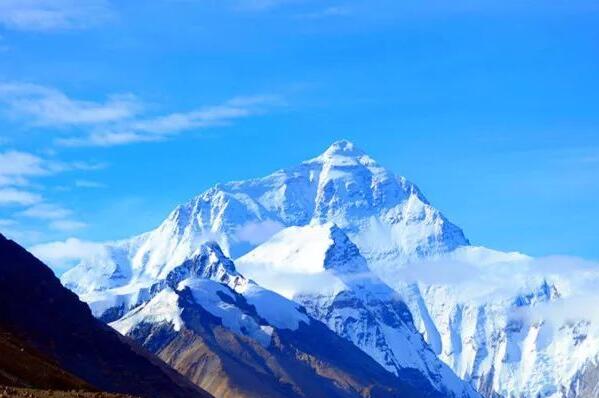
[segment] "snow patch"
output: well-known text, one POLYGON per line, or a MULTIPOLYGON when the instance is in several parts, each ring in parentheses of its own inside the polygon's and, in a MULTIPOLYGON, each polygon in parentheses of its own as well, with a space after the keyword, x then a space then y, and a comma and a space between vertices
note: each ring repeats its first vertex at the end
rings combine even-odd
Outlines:
POLYGON ((158 293, 152 300, 145 305, 134 310, 127 314, 122 318, 115 322, 108 324, 120 333, 125 335, 132 330, 138 325, 145 322, 158 324, 163 323, 172 324, 175 331, 179 331, 183 323, 181 316, 182 310, 178 304, 179 295, 171 289, 167 288, 158 293))
POLYGON ((236 303, 236 298, 232 292, 225 286, 210 280, 204 279, 190 278, 179 283, 178 290, 189 288, 195 301, 203 308, 215 316, 221 319, 223 325, 230 330, 239 335, 249 337, 254 339, 262 345, 266 347, 270 344, 272 331, 265 327, 269 325, 259 325, 254 318, 241 310, 236 303))

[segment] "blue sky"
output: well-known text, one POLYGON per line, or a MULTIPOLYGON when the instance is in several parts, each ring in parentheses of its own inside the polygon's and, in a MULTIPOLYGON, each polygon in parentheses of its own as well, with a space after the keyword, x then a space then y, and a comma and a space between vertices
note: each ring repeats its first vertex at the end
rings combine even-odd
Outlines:
POLYGON ((75 237, 85 240, 102 240, 126 237, 155 227, 173 207, 217 182, 261 176, 321 153, 334 139, 350 139, 387 167, 417 183, 431 202, 464 229, 471 242, 503 250, 519 250, 533 255, 566 254, 599 259, 599 81, 599 3, 592 1, 460 1, 455 2, 262 0, 233 1, 169 0, 113 2, 100 0, 6 0, 0 3, 0 230, 27 245, 75 237))

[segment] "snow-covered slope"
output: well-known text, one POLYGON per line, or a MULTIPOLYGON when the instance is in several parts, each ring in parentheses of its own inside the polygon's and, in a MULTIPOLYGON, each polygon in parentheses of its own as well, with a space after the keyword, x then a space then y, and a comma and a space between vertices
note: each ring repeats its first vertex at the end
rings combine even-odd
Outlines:
MULTIPOLYGON (((194 254, 202 241, 216 240, 225 253, 246 263, 261 261, 273 267, 254 277, 284 295, 302 301, 299 293, 305 289, 323 299, 343 296, 341 292, 376 289, 378 282, 360 290, 331 270, 323 271, 324 254, 331 243, 327 230, 317 227, 328 223, 336 224, 357 247, 371 270, 401 296, 411 312, 414 323, 434 352, 457 373, 489 396, 498 393, 507 397, 533 396, 574 397, 594 389, 583 386, 597 374, 598 334, 599 317, 594 312, 598 282, 595 264, 583 267, 569 259, 537 260, 517 253, 506 253, 470 246, 462 231, 431 205, 415 185, 385 169, 348 141, 335 142, 320 156, 262 178, 217 185, 175 209, 157 229, 127 240, 108 243, 92 257, 83 259, 79 265, 63 275, 62 282, 92 304, 92 308, 106 320, 118 320, 128 309, 150 298, 152 285, 194 254), (315 229, 309 233, 294 233, 308 227, 315 229), (297 253, 290 251, 288 245, 295 245, 297 253), (269 253, 261 246, 268 241, 269 253), (295 236, 290 244, 287 234, 295 236)), ((316 314, 317 308, 329 308, 330 302, 320 302, 313 298, 310 310, 340 333, 352 334, 330 314, 316 314)), ((364 266, 350 262, 336 265, 349 268, 364 266)), ((341 319, 351 311, 348 299, 341 319)), ((389 356, 382 361, 402 362, 389 356)))
POLYGON ((175 266, 191 256, 201 242, 212 240, 218 242, 226 254, 235 258, 248 252, 284 227, 315 223, 333 222, 345 231, 358 246, 367 259, 390 264, 402 263, 412 259, 445 252, 468 243, 461 230, 450 222, 437 210, 431 206, 416 186, 379 165, 350 142, 340 141, 335 143, 321 155, 291 168, 278 171, 264 178, 217 185, 183 205, 177 207, 157 229, 131 239, 107 244, 101 256, 85 259, 61 278, 65 285, 78 294, 120 286, 136 281, 163 277, 175 266))
POLYGON ((592 397, 591 390, 581 382, 596 365, 599 358, 599 318, 596 305, 598 301, 599 269, 598 264, 582 263, 570 258, 535 259, 516 253, 504 253, 478 247, 466 247, 434 260, 423 261, 393 270, 373 264, 383 279, 401 294, 411 311, 416 325, 441 359, 451 366, 460 377, 470 381, 486 396, 523 397, 592 397))
MULTIPOLYGON (((243 277, 215 243, 209 243, 201 246, 193 257, 173 268, 163 277, 157 279, 143 294, 135 294, 135 299, 121 300, 116 307, 98 306, 96 302, 89 301, 95 311, 102 307, 104 314, 118 314, 118 319, 110 324, 114 329, 136 340, 196 383, 216 396, 254 398, 266 396, 276 398, 311 397, 334 398, 351 398, 413 396, 440 398, 444 396, 420 373, 398 371, 395 377, 354 346, 326 328, 323 324, 309 317, 298 304, 243 277)), ((111 295, 110 289, 104 292, 105 298, 111 295)))
POLYGON ((323 322, 339 335, 351 341, 391 372, 397 373, 406 368, 412 368, 427 376, 430 382, 447 397, 473 397, 477 395, 474 390, 458 379, 448 366, 441 362, 427 345, 414 326, 408 309, 395 291, 386 285, 370 271, 364 258, 342 230, 330 222, 300 227, 289 227, 236 261, 240 270, 264 286, 287 296, 304 305, 310 315, 323 322))

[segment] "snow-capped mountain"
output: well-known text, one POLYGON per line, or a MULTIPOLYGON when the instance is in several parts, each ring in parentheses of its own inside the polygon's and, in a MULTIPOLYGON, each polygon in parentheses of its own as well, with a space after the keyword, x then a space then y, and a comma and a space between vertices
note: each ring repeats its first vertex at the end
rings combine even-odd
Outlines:
MULTIPOLYGON (((122 287, 103 291, 104 300, 89 303, 97 315, 119 318, 110 324, 117 331, 134 339, 156 354, 192 381, 216 396, 223 397, 337 397, 341 398, 414 396, 439 397, 445 396, 429 382, 428 378, 410 370, 397 372, 396 377, 385 370, 366 354, 328 329, 321 323, 309 317, 298 304, 260 286, 238 273, 232 261, 224 255, 216 242, 201 245, 193 256, 174 268, 162 278, 157 278, 151 286, 142 288, 143 294, 124 295, 122 287), (106 299, 120 297, 115 302, 106 299)), ((133 286, 127 286, 128 291, 135 290, 133 286)))
POLYGON ((226 254, 235 258, 248 252, 284 227, 327 222, 333 222, 345 231, 358 246, 367 259, 374 259, 392 264, 452 250, 468 243, 462 231, 429 204, 417 187, 402 177, 398 177, 379 165, 350 142, 340 141, 335 143, 321 155, 292 168, 278 171, 265 178, 217 185, 183 205, 177 207, 157 229, 127 240, 107 244, 103 253, 85 261, 63 275, 62 282, 79 294, 127 284, 133 281, 163 277, 175 266, 191 256, 201 242, 212 240, 218 242, 226 254))
POLYGON ((534 259, 517 253, 502 253, 478 247, 464 247, 442 257, 429 261, 422 261, 395 272, 383 266, 378 274, 400 294, 410 309, 417 327, 423 334, 433 350, 462 378, 471 382, 480 392, 489 397, 597 397, 597 390, 589 387, 589 379, 597 381, 597 365, 599 357, 599 321, 594 304, 599 298, 596 293, 599 282, 599 268, 594 264, 579 264, 576 260, 565 258, 534 259))
POLYGON ((371 272, 356 246, 339 227, 331 223, 298 227, 289 227, 238 260, 240 270, 266 287, 288 296, 304 306, 310 315, 328 325, 330 329, 352 342, 390 371, 399 374, 403 369, 412 368, 427 376, 431 383, 447 397, 473 397, 478 395, 473 389, 463 382, 444 364, 437 357, 414 327, 409 310, 396 292, 386 285, 371 272))
MULTIPOLYGON (((345 326, 342 320, 352 318, 351 313, 363 315, 364 308, 352 308, 352 303, 369 302, 379 286, 386 285, 398 293, 411 313, 414 324, 434 352, 459 376, 465 379, 487 396, 522 397, 581 397, 593 390, 587 386, 596 374, 599 343, 596 317, 588 312, 599 278, 594 268, 575 265, 563 258, 559 266, 516 253, 503 253, 470 245, 463 232, 431 205, 415 185, 385 169, 348 141, 339 141, 315 158, 263 178, 216 185, 174 210, 157 229, 127 240, 108 243, 97 253, 63 275, 62 282, 91 304, 95 314, 111 322, 150 298, 152 285, 193 256, 202 242, 214 239, 231 258, 240 258, 243 269, 262 284, 305 305, 312 315, 355 343, 389 369, 401 364, 418 362, 403 352, 392 355, 383 354, 382 345, 371 344, 365 336, 375 336, 385 322, 378 305, 367 306, 367 313, 374 313, 373 327, 363 333, 345 326), (327 249, 331 245, 326 226, 320 239, 317 232, 295 234, 293 242, 281 238, 296 231, 324 226, 336 225, 366 260, 366 266, 381 279, 358 288, 338 276, 360 273, 364 261, 353 262, 346 258, 332 270, 323 271, 327 249), (276 272, 254 273, 248 263, 260 252, 260 262, 277 265, 276 272), (298 287, 309 287, 309 300, 298 294, 298 287), (304 274, 291 285, 283 282, 298 272, 304 274), (575 304, 582 301, 587 312, 582 315, 575 304), (352 300, 340 300, 348 290, 352 300), (289 253, 289 246, 295 247, 298 253, 289 253), (321 313, 322 308, 331 309, 332 313, 321 313)), ((406 330, 410 329, 401 309, 395 308, 392 313, 398 325, 385 330, 385 340, 392 340, 393 329, 406 330)))

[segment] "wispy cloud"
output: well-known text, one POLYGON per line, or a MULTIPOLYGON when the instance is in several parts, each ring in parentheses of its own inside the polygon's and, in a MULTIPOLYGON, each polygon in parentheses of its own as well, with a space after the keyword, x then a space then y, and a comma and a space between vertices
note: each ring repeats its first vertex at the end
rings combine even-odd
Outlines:
POLYGON ((318 19, 322 19, 332 17, 339 17, 346 16, 351 14, 351 8, 344 6, 331 6, 319 10, 298 14, 297 17, 301 19, 311 19, 315 20, 318 19))
POLYGON ((289 4, 300 3, 306 0, 233 0, 233 7, 238 10, 255 10, 257 11, 262 10, 266 10, 289 4))
POLYGON ((283 105, 283 101, 279 96, 271 95, 241 96, 227 100, 220 104, 201 107, 184 112, 176 112, 159 115, 148 114, 141 101, 133 94, 118 94, 110 95, 103 101, 94 101, 71 98, 66 94, 54 88, 26 83, 0 82, 0 103, 4 109, 0 109, 7 117, 23 121, 33 127, 40 128, 60 128, 70 134, 54 140, 60 146, 111 146, 142 142, 161 141, 186 131, 228 125, 239 119, 261 114, 273 107, 283 105))
POLYGON ((33 218, 44 219, 62 219, 68 217, 73 213, 71 211, 60 206, 53 204, 44 203, 40 203, 28 208, 25 210, 20 212, 19 215, 33 218))
POLYGON ((338 2, 326 4, 327 2, 308 0, 238 0, 233 2, 233 9, 242 12, 267 12, 282 9, 288 11, 291 17, 299 19, 325 19, 323 18, 346 16, 352 13, 352 7, 347 4, 352 4, 352 2, 338 2))
POLYGON ((53 88, 27 83, 0 83, 0 102, 5 106, 4 113, 14 118, 23 118, 38 126, 66 126, 89 125, 119 121, 133 117, 141 110, 141 104, 132 94, 118 94, 110 96, 103 102, 88 101, 73 99, 62 92, 53 88))
POLYGON ((98 127, 88 135, 81 137, 62 138, 57 140, 58 144, 66 146, 108 146, 121 145, 139 142, 161 141, 186 131, 195 130, 218 126, 229 125, 235 120, 264 113, 268 108, 283 104, 280 97, 268 95, 270 96, 261 96, 236 97, 219 105, 204 107, 187 112, 172 113, 155 117, 143 118, 105 125, 98 127))
POLYGON ((250 243, 256 245, 264 242, 274 235, 277 232, 284 228, 282 224, 276 221, 270 220, 266 220, 262 222, 249 222, 239 227, 235 234, 235 238, 241 241, 250 243))
POLYGON ((106 184, 99 182, 91 180, 76 180, 75 182, 75 186, 79 188, 106 188, 107 186, 106 184))
POLYGON ((13 185, 25 185, 27 181, 27 177, 49 174, 49 170, 45 167, 41 158, 29 153, 17 151, 8 151, 0 154, 0 186, 13 185))
POLYGON ((13 150, 8 150, 4 152, 0 152, 0 186, 23 186, 29 184, 29 179, 33 177, 47 176, 62 172, 76 170, 91 171, 100 169, 107 166, 103 163, 93 163, 81 161, 71 162, 65 162, 57 160, 48 160, 31 153, 13 150))
POLYGON ((110 18, 112 13, 106 0, 1 0, 0 5, 0 24, 10 29, 29 31, 48 31, 86 28, 103 22, 110 18))
POLYGON ((51 228, 56 230, 65 232, 69 232, 82 229, 88 225, 86 223, 74 220, 65 219, 63 220, 56 220, 51 222, 50 225, 51 228))
POLYGON ((31 192, 19 189, 11 188, 0 188, 0 206, 5 205, 23 205, 25 206, 34 204, 40 202, 42 199, 41 195, 31 192))
MULTIPOLYGON (((49 160, 30 153, 12 150, 0 153, 0 206, 5 207, 17 208, 12 216, 19 219, 19 224, 11 219, 11 223, 0 225, 4 230, 8 230, 14 238, 30 240, 33 235, 24 232, 29 223, 26 219, 39 220, 45 222, 48 228, 58 231, 72 231, 86 227, 86 223, 73 219, 73 211, 57 204, 48 202, 41 194, 36 192, 39 188, 40 183, 31 184, 30 179, 43 177, 74 170, 83 170, 87 171, 105 167, 105 164, 84 162, 66 162, 55 160, 49 160)), ((37 237, 39 232, 35 231, 37 237)))
POLYGON ((64 241, 53 242, 36 245, 28 249, 34 254, 45 262, 49 264, 53 269, 59 273, 67 269, 79 261, 83 258, 92 258, 107 255, 106 250, 104 245, 99 243, 84 241, 74 238, 70 238, 64 241))
POLYGON ((55 204, 49 203, 38 203, 18 213, 17 216, 25 217, 43 220, 48 220, 49 222, 48 226, 52 229, 60 231, 72 231, 84 228, 88 224, 72 219, 73 212, 71 210, 55 204))

